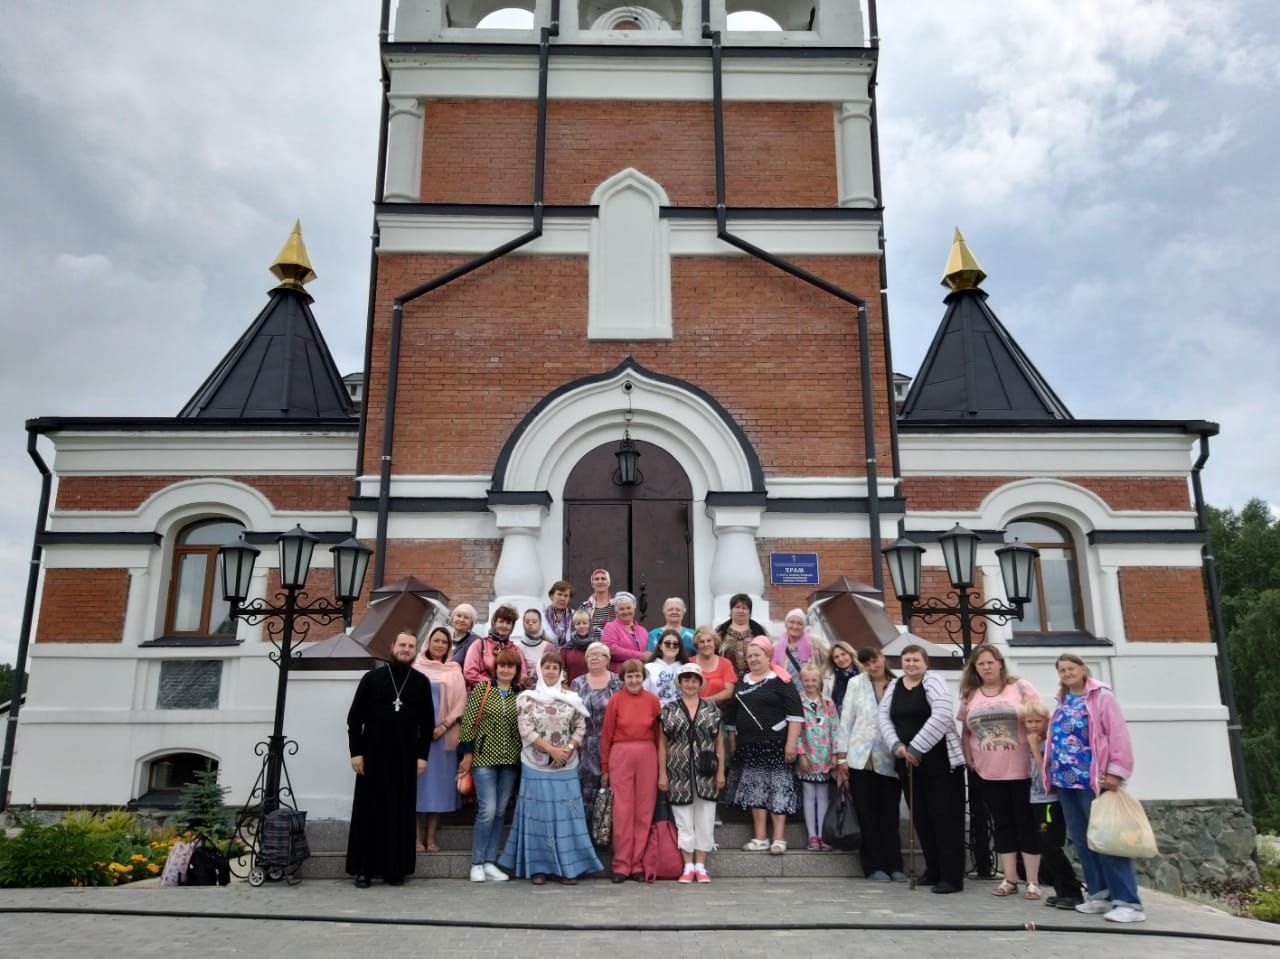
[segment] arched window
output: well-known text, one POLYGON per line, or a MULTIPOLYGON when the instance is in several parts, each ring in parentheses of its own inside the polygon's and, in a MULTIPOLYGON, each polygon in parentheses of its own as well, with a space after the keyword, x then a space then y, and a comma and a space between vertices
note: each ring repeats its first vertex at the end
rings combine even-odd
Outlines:
POLYGON ((1025 519, 1009 523, 1006 528, 1005 542, 1017 541, 1040 550, 1035 564, 1031 598, 1025 609, 1022 619, 1015 624, 1015 632, 1032 632, 1039 633, 1080 631, 1082 623, 1079 580, 1072 541, 1065 529, 1045 519, 1025 519))
POLYGON ((236 538, 243 530, 242 524, 229 520, 216 519, 203 521, 187 526, 180 531, 174 548, 165 631, 168 636, 235 636, 236 625, 229 615, 229 606, 223 598, 217 578, 217 553, 220 546, 236 538))
POLYGON ((140 796, 129 805, 134 806, 152 806, 164 808, 175 808, 180 804, 182 790, 188 785, 195 781, 195 774, 207 770, 216 771, 219 767, 217 760, 204 755, 188 752, 175 752, 157 756, 148 762, 144 768, 140 796))

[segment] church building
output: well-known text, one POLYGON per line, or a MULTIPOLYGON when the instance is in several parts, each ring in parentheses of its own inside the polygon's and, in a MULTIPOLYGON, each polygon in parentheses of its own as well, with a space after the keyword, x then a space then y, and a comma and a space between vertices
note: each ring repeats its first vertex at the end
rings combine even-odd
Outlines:
MULTIPOLYGON (((637 596, 643 624, 658 625, 667 596, 686 599, 689 625, 724 620, 732 594, 750 594, 755 618, 778 635, 783 614, 840 575, 865 584, 895 623, 903 620, 879 551, 902 534, 925 547, 925 594, 949 590, 937 537, 958 523, 980 534, 978 591, 1004 598, 996 548, 1015 539, 1038 548, 1034 595, 1022 619, 985 633, 1046 697, 1056 690, 1054 658, 1070 649, 1116 690, 1134 735, 1139 771, 1131 784, 1163 836, 1147 879, 1172 889, 1209 871, 1246 872, 1253 841, 1229 738, 1229 697, 1205 599, 1198 486, 1216 424, 1199 420, 1074 419, 1069 382, 1050 387, 989 301, 982 268, 961 235, 895 255, 946 261, 938 331, 904 398, 891 358, 877 133, 875 7, 836 0, 403 0, 384 25, 382 143, 364 370, 344 383, 319 331, 354 319, 327 315, 303 288, 313 272, 297 227, 272 268, 280 282, 238 341, 174 418, 33 418, 30 448, 52 498, 36 519, 43 575, 38 614, 28 630, 31 678, 9 781, 9 805, 121 805, 163 800, 202 762, 214 760, 234 798, 249 790, 261 762, 252 749, 271 725, 276 673, 262 629, 231 620, 214 576, 217 547, 240 534, 263 547, 297 524, 329 544, 354 535, 374 551, 366 591, 414 577, 456 604, 545 606, 550 583, 566 578, 584 600, 595 567, 637 596), (513 6, 533 14, 528 30, 482 28, 488 14, 513 6), (746 9, 770 15, 781 31, 734 31, 728 17, 746 9)), ((301 750, 288 761, 299 803, 315 819, 346 817, 352 792, 343 731, 356 669, 295 672, 287 728, 301 750)), ((279 579, 263 551, 253 595, 274 597, 279 579)), ((948 643, 942 627, 914 623, 917 636, 948 643)), ((331 587, 317 560, 310 591, 331 587)))

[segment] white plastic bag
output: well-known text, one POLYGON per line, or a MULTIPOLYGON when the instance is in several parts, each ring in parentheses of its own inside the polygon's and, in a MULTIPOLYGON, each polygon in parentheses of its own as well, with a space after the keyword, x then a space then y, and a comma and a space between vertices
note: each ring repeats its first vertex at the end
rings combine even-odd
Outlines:
POLYGON ((1126 858, 1150 858, 1159 854, 1152 829, 1141 804, 1123 789, 1105 791, 1093 801, 1087 832, 1088 847, 1095 852, 1126 858))

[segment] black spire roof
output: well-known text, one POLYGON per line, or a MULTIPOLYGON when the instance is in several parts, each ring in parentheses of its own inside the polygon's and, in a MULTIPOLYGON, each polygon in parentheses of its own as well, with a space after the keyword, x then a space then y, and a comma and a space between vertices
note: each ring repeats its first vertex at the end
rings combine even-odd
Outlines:
POLYGON ((976 286, 984 275, 957 230, 956 243, 943 283, 954 288, 945 299, 947 310, 904 403, 900 416, 904 420, 1070 420, 1072 415, 986 303, 987 294, 976 286))
POLYGON ((294 231, 271 270, 284 281, 272 291, 266 306, 178 414, 179 418, 320 419, 354 415, 347 391, 310 308, 311 298, 301 285, 313 276, 297 224, 294 231))

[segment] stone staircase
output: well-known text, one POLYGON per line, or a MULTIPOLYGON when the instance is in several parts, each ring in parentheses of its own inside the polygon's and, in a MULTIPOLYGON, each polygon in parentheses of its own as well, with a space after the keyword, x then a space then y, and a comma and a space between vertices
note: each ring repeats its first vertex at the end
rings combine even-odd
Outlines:
MULTIPOLYGON (((789 821, 785 835, 789 850, 783 855, 742 851, 741 847, 752 835, 749 817, 741 811, 721 809, 723 824, 716 827, 715 835, 719 848, 708 857, 708 869, 715 878, 800 878, 857 877, 862 875, 856 853, 806 851, 807 836, 802 822, 789 821)), ((465 810, 442 819, 437 839, 442 851, 417 856, 416 877, 466 879, 469 872, 472 810, 465 810)), ((308 822, 308 836, 312 855, 302 867, 301 877, 315 879, 345 878, 345 853, 348 829, 346 821, 308 822)), ((609 858, 607 849, 601 853, 601 859, 608 871, 609 858)), ((907 824, 903 823, 903 850, 907 849, 907 824)))

